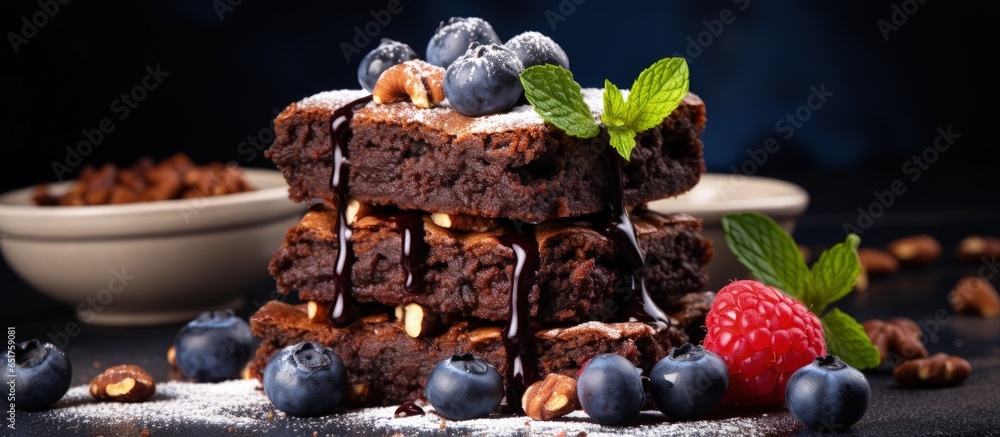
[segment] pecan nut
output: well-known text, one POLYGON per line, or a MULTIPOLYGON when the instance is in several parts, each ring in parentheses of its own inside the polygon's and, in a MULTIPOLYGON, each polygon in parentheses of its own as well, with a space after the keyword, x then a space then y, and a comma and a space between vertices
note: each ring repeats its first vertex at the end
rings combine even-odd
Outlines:
POLYGON ((93 379, 90 385, 90 392, 94 399, 121 402, 141 402, 155 394, 155 383, 152 377, 141 368, 134 365, 120 365, 109 368, 93 379))
POLYGON ((879 352, 882 362, 889 360, 894 364, 917 358, 923 358, 928 356, 928 352, 921 341, 921 329, 913 320, 905 318, 895 318, 885 321, 874 319, 865 321, 862 325, 872 343, 879 352))
POLYGON ((372 93, 373 101, 377 104, 382 104, 409 101, 415 106, 422 108, 430 108, 445 100, 443 87, 444 69, 420 60, 413 60, 398 64, 384 71, 379 78, 372 93))
POLYGON ((858 252, 860 263, 865 272, 871 276, 877 276, 890 274, 896 272, 899 267, 897 259, 888 253, 879 250, 867 248, 860 248, 858 252))
POLYGON ((957 257, 963 262, 970 263, 980 263, 985 256, 988 259, 1000 256, 1000 238, 991 236, 971 235, 962 240, 959 244, 956 250, 957 257))
POLYGON ((580 407, 577 395, 577 383, 575 379, 565 375, 550 373, 543 380, 533 383, 525 392, 522 397, 522 407, 526 415, 535 420, 549 420, 566 415, 580 407))
POLYGON ((897 258, 901 264, 913 267, 926 267, 934 261, 941 255, 942 249, 940 243, 935 239, 929 235, 922 234, 898 239, 891 242, 886 247, 887 251, 897 258))
POLYGON ((961 279, 950 293, 947 298, 957 312, 978 314, 984 317, 1000 317, 1000 296, 997 291, 990 282, 978 277, 970 277, 961 279))
POLYGON ((939 353, 932 356, 908 361, 901 364, 893 370, 893 377, 903 386, 937 387, 951 386, 960 384, 971 374, 972 366, 967 360, 957 356, 950 356, 943 353, 939 353))

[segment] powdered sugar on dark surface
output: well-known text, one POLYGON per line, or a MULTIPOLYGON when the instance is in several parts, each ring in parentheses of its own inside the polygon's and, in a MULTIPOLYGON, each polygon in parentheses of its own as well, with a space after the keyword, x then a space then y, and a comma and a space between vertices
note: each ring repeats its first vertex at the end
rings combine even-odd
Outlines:
POLYGON ((49 434, 74 435, 139 435, 145 430, 150 435, 294 435, 389 435, 502 435, 577 435, 584 432, 589 436, 633 435, 640 436, 685 435, 721 435, 744 436, 785 434, 797 426, 786 412, 763 413, 753 417, 733 417, 691 422, 670 422, 657 411, 644 412, 634 425, 625 427, 607 427, 592 421, 581 410, 554 421, 535 421, 523 416, 497 416, 460 422, 447 420, 434 413, 432 408, 424 406, 428 413, 422 416, 394 418, 395 406, 341 411, 328 416, 316 418, 299 418, 286 416, 271 405, 255 380, 236 380, 219 383, 194 383, 173 381, 158 384, 156 395, 144 403, 96 402, 90 395, 86 385, 71 388, 67 395, 49 411, 36 413, 18 413, 23 428, 47 430, 49 434))

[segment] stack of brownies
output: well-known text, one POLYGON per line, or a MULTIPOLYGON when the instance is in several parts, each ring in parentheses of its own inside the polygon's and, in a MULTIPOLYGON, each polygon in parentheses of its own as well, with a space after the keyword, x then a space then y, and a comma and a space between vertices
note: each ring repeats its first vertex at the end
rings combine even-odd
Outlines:
MULTIPOLYGON (((454 354, 470 352, 494 364, 507 383, 509 405, 533 381, 551 372, 574 375, 589 358, 602 353, 620 354, 647 372, 673 347, 698 336, 714 294, 704 291, 713 246, 700 235, 701 221, 681 213, 663 215, 643 209, 645 202, 684 193, 695 185, 704 169, 700 136, 705 124, 705 104, 693 93, 658 127, 640 134, 630 161, 621 160, 601 136, 586 140, 573 137, 544 122, 528 104, 503 113, 470 119, 445 106, 422 110, 409 102, 375 104, 361 90, 323 92, 287 107, 274 122, 276 139, 267 154, 286 176, 291 199, 312 205, 300 224, 290 229, 269 267, 282 293, 297 292, 304 305, 274 301, 264 305, 251 319, 252 330, 263 339, 251 369, 259 377, 271 356, 283 347, 303 341, 316 341, 331 347, 346 365, 350 382, 347 403, 354 406, 396 404, 422 398, 425 382, 433 366, 454 354)), ((583 90, 590 108, 601 108, 601 90, 583 90)))

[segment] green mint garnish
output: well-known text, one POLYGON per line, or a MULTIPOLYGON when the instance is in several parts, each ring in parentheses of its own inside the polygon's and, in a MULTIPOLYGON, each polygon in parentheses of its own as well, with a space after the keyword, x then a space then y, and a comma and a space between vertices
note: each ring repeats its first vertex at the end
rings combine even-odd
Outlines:
POLYGON ((762 215, 749 213, 751 214, 728 215, 723 218, 723 227, 727 244, 738 260, 763 282, 781 290, 795 298, 805 303, 804 291, 810 275, 804 259, 792 237, 782 229, 770 218, 762 215))
MULTIPOLYGON (((688 91, 689 73, 686 61, 682 58, 664 58, 642 71, 632 86, 627 100, 614 84, 606 79, 603 97, 604 106, 601 121, 607 128, 611 144, 625 160, 629 160, 635 145, 635 136, 658 125, 675 110, 688 91)), ((520 76, 528 100, 543 119, 571 135, 581 138, 590 138, 598 135, 600 127, 593 119, 587 106, 583 100, 580 88, 569 71, 555 65, 542 65, 528 68, 520 76)))
POLYGON ((537 112, 544 119, 569 134, 581 138, 591 138, 599 134, 600 128, 583 99, 580 85, 573 80, 572 73, 562 67, 553 65, 537 65, 529 68, 522 72, 520 77, 526 96, 537 112))
POLYGON ((628 107, 628 127, 637 132, 641 132, 652 128, 660 124, 679 104, 688 91, 689 83, 689 71, 685 58, 666 58, 658 61, 642 72, 633 84, 627 101, 628 107))
POLYGON ((727 245, 745 267, 766 284, 774 287, 801 301, 815 314, 819 317, 823 327, 829 353, 836 355, 851 366, 861 369, 877 367, 881 358, 860 324, 850 316, 836 308, 826 311, 826 307, 847 295, 853 287, 860 269, 860 262, 857 253, 861 238, 851 233, 845 241, 822 253, 812 269, 808 268, 792 237, 771 218, 758 213, 728 214, 722 219, 727 245))

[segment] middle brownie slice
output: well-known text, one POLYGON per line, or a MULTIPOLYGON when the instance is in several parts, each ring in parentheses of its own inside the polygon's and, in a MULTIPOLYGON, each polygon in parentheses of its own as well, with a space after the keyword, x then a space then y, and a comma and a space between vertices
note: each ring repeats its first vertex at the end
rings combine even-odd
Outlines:
MULTIPOLYGON (((401 262, 402 250, 401 231, 396 220, 378 215, 363 217, 354 222, 352 239, 356 259, 352 272, 352 298, 359 302, 375 302, 390 306, 418 303, 440 314, 500 321, 510 318, 510 294, 515 254, 497 238, 504 233, 517 231, 513 223, 505 222, 486 232, 465 232, 436 225, 427 213, 421 217, 427 250, 423 268, 422 289, 418 292, 407 292, 404 286, 405 274, 401 262)), ((528 296, 532 320, 543 322, 580 322, 592 320, 612 321, 623 293, 631 292, 620 251, 598 228, 584 221, 553 220, 537 225, 535 232, 539 246, 540 264, 534 285, 528 296)), ((633 216, 640 245, 646 258, 644 274, 650 295, 659 306, 668 311, 682 307, 684 295, 704 290, 707 277, 705 267, 713 253, 711 242, 701 236, 701 221, 683 214, 663 215, 647 211, 637 211, 633 216)), ((283 244, 271 259, 270 272, 276 279, 279 291, 287 293, 297 290, 302 300, 330 303, 334 294, 333 272, 338 248, 334 233, 336 217, 332 211, 315 211, 308 212, 299 225, 290 229, 283 244)))

